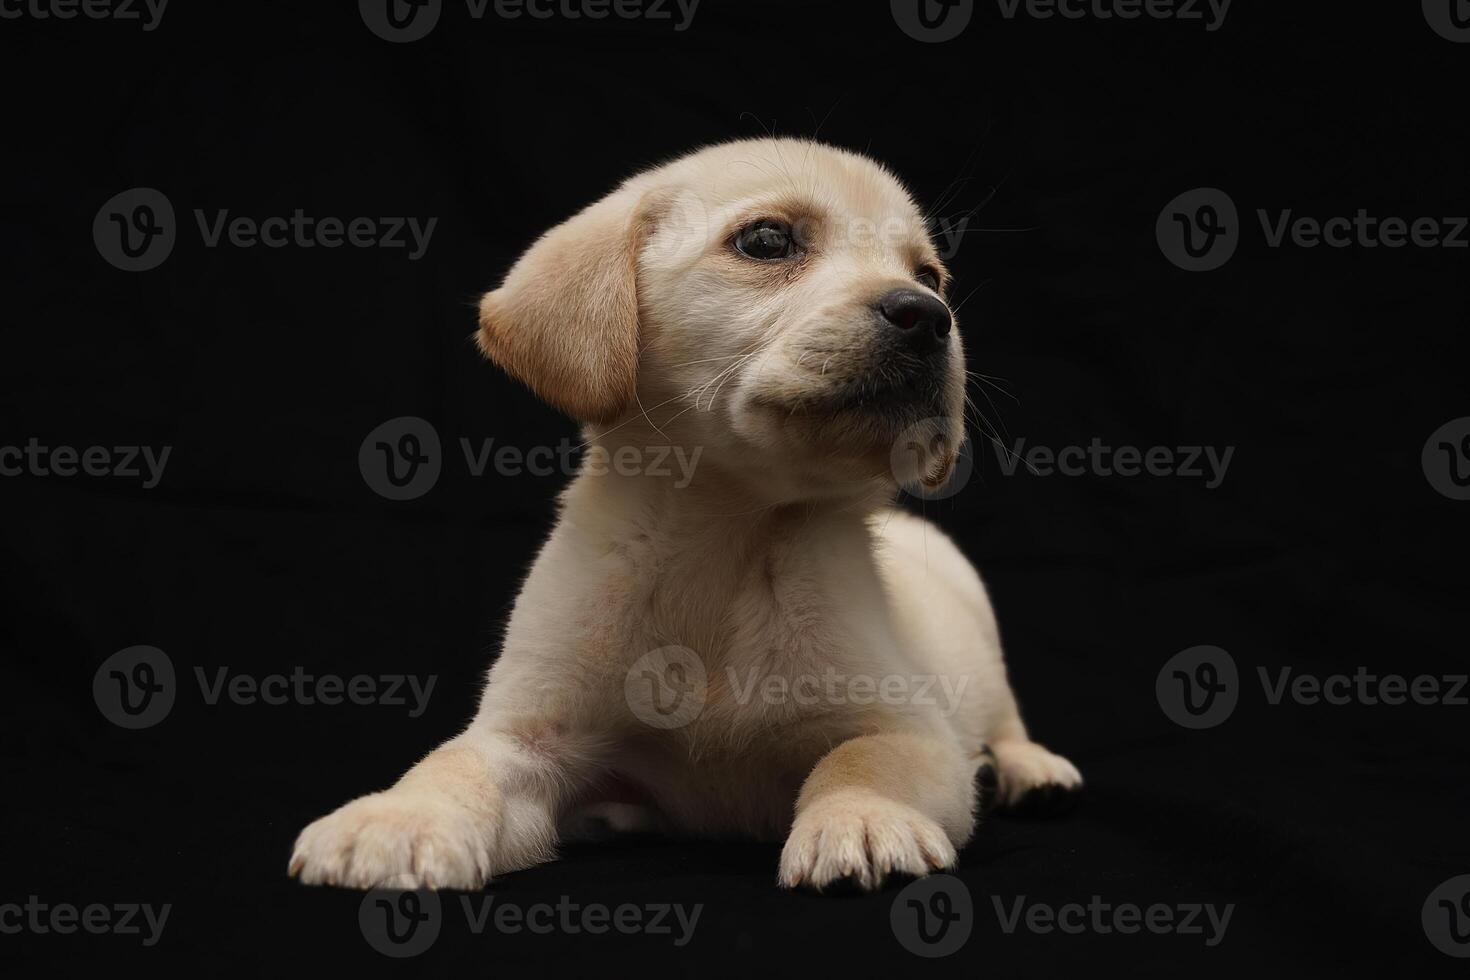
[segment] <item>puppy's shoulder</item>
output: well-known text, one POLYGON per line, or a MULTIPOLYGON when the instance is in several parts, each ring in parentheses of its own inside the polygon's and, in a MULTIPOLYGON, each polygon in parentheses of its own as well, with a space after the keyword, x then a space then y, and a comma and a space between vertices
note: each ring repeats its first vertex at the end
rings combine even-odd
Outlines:
POLYGON ((879 566, 890 584, 915 582, 916 574, 921 581, 940 580, 963 593, 988 602, 983 584, 974 566, 949 536, 931 521, 897 507, 889 507, 876 512, 869 522, 879 566))

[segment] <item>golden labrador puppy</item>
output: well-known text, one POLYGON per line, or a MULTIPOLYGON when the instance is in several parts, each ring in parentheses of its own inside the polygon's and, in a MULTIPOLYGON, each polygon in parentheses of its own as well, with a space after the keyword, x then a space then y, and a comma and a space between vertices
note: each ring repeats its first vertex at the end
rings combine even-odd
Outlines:
POLYGON ((368 888, 384 883, 478 889, 492 876, 551 860, 558 840, 592 826, 785 840, 777 880, 819 889, 843 879, 874 889, 891 873, 919 875, 952 865, 977 823, 978 781, 994 780, 1002 806, 1079 789, 1077 769, 1029 739, 1009 687, 992 609, 975 569, 939 530, 891 508, 898 485, 944 482, 963 439, 964 355, 924 217, 897 178, 866 157, 813 142, 767 138, 716 145, 639 175, 539 239, 481 304, 478 342, 490 359, 584 425, 589 451, 609 465, 584 468, 564 494, 561 516, 525 581, 473 723, 385 790, 350 802, 301 832, 288 868, 305 882, 368 888), (674 451, 699 462, 688 479, 648 462, 674 451))

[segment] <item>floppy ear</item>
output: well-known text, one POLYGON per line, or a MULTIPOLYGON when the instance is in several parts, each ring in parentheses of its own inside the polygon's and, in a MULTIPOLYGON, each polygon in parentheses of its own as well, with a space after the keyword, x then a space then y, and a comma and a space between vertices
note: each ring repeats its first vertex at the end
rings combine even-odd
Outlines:
POLYGON ((616 419, 634 399, 639 348, 637 280, 637 258, 645 231, 641 193, 624 187, 544 234, 515 264, 500 287, 484 296, 480 306, 478 344, 487 356, 553 406, 579 420, 605 424, 616 419))

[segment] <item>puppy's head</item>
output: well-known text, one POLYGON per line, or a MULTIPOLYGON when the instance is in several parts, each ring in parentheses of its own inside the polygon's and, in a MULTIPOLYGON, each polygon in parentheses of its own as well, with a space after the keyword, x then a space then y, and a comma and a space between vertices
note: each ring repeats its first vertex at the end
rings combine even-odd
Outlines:
POLYGON ((760 474, 785 496, 837 492, 874 482, 943 483, 963 437, 964 360, 961 342, 944 296, 948 281, 918 207, 894 176, 863 156, 815 143, 792 140, 750 140, 711 147, 637 176, 538 240, 481 304, 479 342, 485 353, 551 403, 600 432, 645 427, 678 444, 699 446, 724 468, 760 474))

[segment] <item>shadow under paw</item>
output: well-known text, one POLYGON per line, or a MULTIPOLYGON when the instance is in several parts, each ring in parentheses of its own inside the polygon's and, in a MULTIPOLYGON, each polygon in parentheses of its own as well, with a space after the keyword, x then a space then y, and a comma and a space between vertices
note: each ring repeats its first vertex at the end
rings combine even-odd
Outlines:
POLYGON ((1081 803, 1084 793, 1082 784, 1069 786, 1055 783, 1046 783, 1028 789, 1014 802, 1002 809, 1006 815, 1026 817, 1055 817, 1071 812, 1081 803))
POLYGON ((979 816, 983 818, 995 812, 999 799, 999 781, 997 764, 994 756, 988 747, 983 747, 980 754, 981 762, 975 777, 978 801, 979 816))

